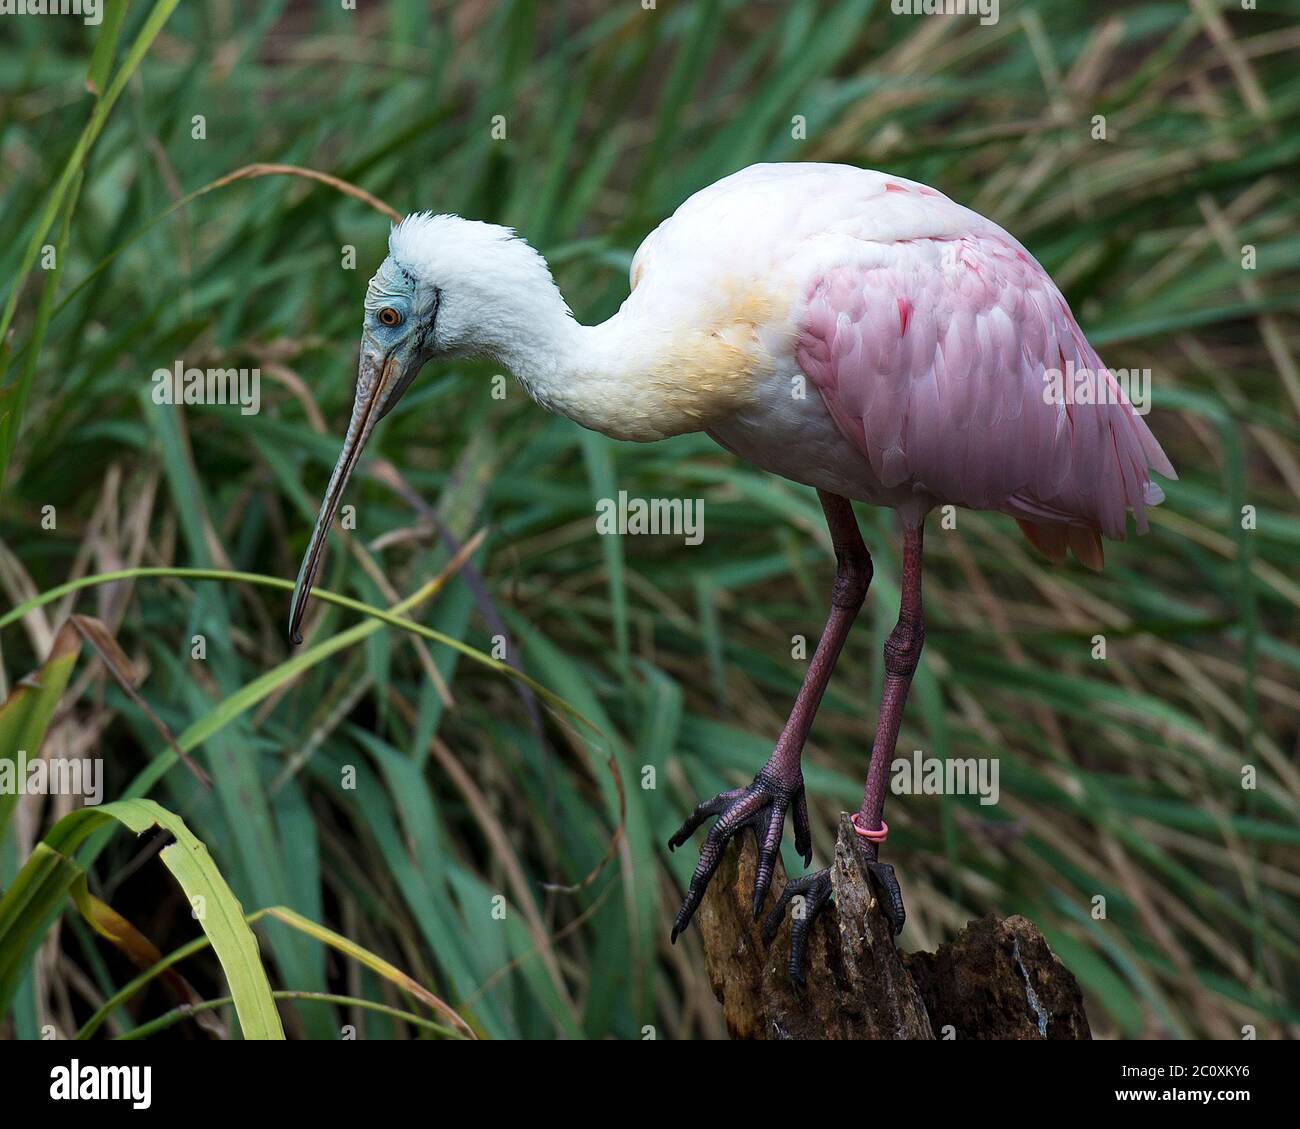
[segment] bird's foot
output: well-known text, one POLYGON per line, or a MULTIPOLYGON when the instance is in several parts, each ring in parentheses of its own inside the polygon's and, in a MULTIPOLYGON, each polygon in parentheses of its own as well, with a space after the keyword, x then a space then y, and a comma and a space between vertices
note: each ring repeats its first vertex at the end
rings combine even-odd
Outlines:
MULTIPOLYGON (((765 919, 762 930, 764 943, 770 945, 775 938, 787 908, 791 907, 792 925, 788 972, 791 980, 797 988, 804 988, 808 944, 811 928, 816 918, 832 900, 833 892, 829 867, 789 881, 765 919)), ((900 887, 892 865, 869 858, 866 864, 872 880, 877 884, 877 900, 894 936, 901 932, 906 916, 900 887)))
POLYGON ((806 866, 811 862, 811 842, 802 774, 796 769, 792 776, 780 774, 769 764, 762 769, 749 786, 724 792, 700 804, 669 841, 670 850, 680 846, 711 816, 719 817, 707 836, 685 898, 676 918, 671 935, 673 942, 685 930, 702 900, 708 884, 722 859, 728 842, 744 827, 752 827, 756 836, 759 853, 752 914, 757 919, 769 888, 788 810, 792 811, 796 849, 804 858, 806 866))
POLYGON ((901 931, 907 918, 899 884, 892 865, 878 862, 879 846, 884 843, 888 834, 888 824, 879 818, 879 828, 873 829, 862 825, 860 813, 854 813, 850 818, 851 825, 859 837, 868 844, 866 864, 884 896, 880 901, 881 908, 891 927, 892 935, 897 936, 901 931))
POLYGON ((812 924, 820 913, 832 899, 832 887, 829 867, 788 881, 763 923, 763 940, 769 946, 775 937, 788 906, 792 906, 791 912, 792 920, 790 953, 788 970, 791 981, 800 989, 804 988, 807 946, 812 924))

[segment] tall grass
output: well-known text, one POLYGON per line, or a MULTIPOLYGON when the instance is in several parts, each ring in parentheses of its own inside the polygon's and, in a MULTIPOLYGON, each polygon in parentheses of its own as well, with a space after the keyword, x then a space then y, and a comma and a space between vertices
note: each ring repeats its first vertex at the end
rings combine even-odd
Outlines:
MULTIPOLYGON (((173 206, 252 161, 319 169, 402 211, 430 208, 513 224, 548 256, 573 309, 589 323, 616 309, 637 242, 692 191, 755 160, 842 160, 922 180, 999 221, 1051 270, 1110 366, 1153 370, 1152 426, 1180 471, 1146 538, 1110 546, 1103 575, 1045 565, 1004 518, 967 513, 929 538, 928 636, 899 751, 1000 758, 1001 803, 921 796, 890 800, 891 847, 909 905, 905 947, 931 947, 983 912, 1028 914, 1083 983, 1095 1031, 1116 1036, 1282 1036, 1300 1026, 1300 770, 1297 766, 1300 441, 1297 353, 1300 36, 1283 16, 1205 0, 1096 7, 1065 0, 1002 4, 1001 21, 893 16, 886 3, 446 4, 320 5, 213 1, 176 6, 136 67, 130 53, 163 5, 132 4, 96 89, 125 74, 110 110, 86 88, 95 35, 77 22, 8 18, 0 61, 0 270, 14 314, 0 405, 13 445, 0 510, 0 588, 9 607, 77 578, 127 568, 219 570, 292 578, 347 414, 365 281, 384 254, 388 219, 357 195, 291 174, 240 178, 173 206), (150 374, 176 364, 262 369, 263 411, 154 405, 150 374), (57 277, 40 262, 44 245, 57 245, 57 277)), ((664 842, 696 798, 749 779, 768 753, 803 673, 790 637, 820 630, 830 575, 829 547, 812 492, 739 463, 699 435, 645 447, 613 443, 535 409, 516 386, 494 401, 488 367, 431 367, 387 420, 349 497, 358 523, 345 548, 337 535, 321 584, 372 608, 388 607, 444 571, 458 547, 483 528, 487 538, 436 597, 407 613, 424 627, 516 665, 596 727, 448 646, 329 605, 309 617, 308 659, 287 670, 282 591, 156 574, 78 589, 27 611, 0 632, 3 689, 40 665, 70 608, 97 615, 144 672, 137 704, 98 664, 78 665, 46 740, 47 755, 103 755, 110 798, 146 793, 185 818, 247 910, 283 905, 403 969, 491 1036, 714 1036, 721 1032, 694 932, 670 949, 666 929, 694 859, 664 842), (705 542, 594 536, 594 500, 617 493, 705 499, 705 542), (209 791, 179 764, 154 719, 182 738, 213 782, 209 791)), ((805 762, 817 858, 829 857, 836 813, 858 798, 897 593, 897 541, 890 514, 860 510, 877 577, 819 717, 805 762)), ((202 1033, 161 995, 119 995, 133 973, 70 912, 46 938, 5 1022, 12 1035, 75 1031, 110 1000, 100 1033, 202 1033)), ((290 1035, 428 1035, 394 981, 365 963, 334 963, 311 935, 264 916, 256 926, 290 1035)), ((121 836, 95 843, 90 886, 167 951, 195 942, 181 969, 208 998, 228 994, 184 902, 150 851, 121 836)), ((6 885, 68 801, 25 797, 0 855, 6 885)))

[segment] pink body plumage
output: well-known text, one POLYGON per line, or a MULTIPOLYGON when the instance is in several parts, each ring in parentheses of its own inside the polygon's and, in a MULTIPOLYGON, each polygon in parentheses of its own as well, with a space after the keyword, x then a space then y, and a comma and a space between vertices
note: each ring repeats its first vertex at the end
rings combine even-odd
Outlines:
POLYGON ((729 271, 786 278, 796 289, 792 370, 805 374, 821 403, 802 410, 774 404, 789 394, 779 379, 768 387, 766 402, 709 431, 724 445, 777 473, 878 504, 894 505, 912 522, 941 503, 1009 513, 1039 550, 1060 561, 1069 547, 1089 567, 1102 565, 1101 536, 1123 540, 1129 510, 1140 533, 1147 529, 1146 509, 1164 498, 1148 470, 1177 477, 1157 441, 1083 334, 1057 286, 1027 250, 999 226, 926 186, 878 172, 825 165, 767 165, 742 170, 693 196, 642 248, 652 267, 673 253, 723 256, 722 245, 732 247, 729 271), (832 453, 812 414, 824 407, 848 447, 832 453), (754 232, 779 231, 768 243, 754 232))

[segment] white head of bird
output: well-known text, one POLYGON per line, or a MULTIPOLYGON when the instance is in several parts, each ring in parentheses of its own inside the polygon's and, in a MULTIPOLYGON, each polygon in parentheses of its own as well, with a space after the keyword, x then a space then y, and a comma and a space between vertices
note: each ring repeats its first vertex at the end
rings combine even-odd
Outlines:
POLYGON ((409 215, 391 230, 388 254, 370 281, 366 296, 357 381, 351 419, 298 578, 291 615, 290 636, 301 643, 300 626, 308 595, 320 565, 325 541, 348 481, 375 426, 397 403, 427 362, 442 357, 486 355, 510 370, 540 400, 550 406, 549 396, 578 347, 579 327, 564 301, 543 257, 508 228, 493 224, 426 212, 409 215))
POLYGON ((391 231, 388 255, 371 280, 366 297, 363 341, 372 347, 376 356, 397 357, 408 381, 430 359, 445 356, 485 355, 510 368, 532 369, 536 363, 551 364, 572 345, 577 327, 542 256, 509 228, 450 215, 419 213, 407 217, 391 231))

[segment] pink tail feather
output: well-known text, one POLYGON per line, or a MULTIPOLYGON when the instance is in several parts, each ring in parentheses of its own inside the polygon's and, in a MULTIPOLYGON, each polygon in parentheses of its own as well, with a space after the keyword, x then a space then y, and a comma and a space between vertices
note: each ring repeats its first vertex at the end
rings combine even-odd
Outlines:
POLYGON ((1067 550, 1072 550, 1076 558, 1087 568, 1100 572, 1104 565, 1104 555, 1101 535, 1097 530, 1078 525, 1053 524, 1017 519, 1017 523, 1029 542, 1055 564, 1062 564, 1066 561, 1067 550))

